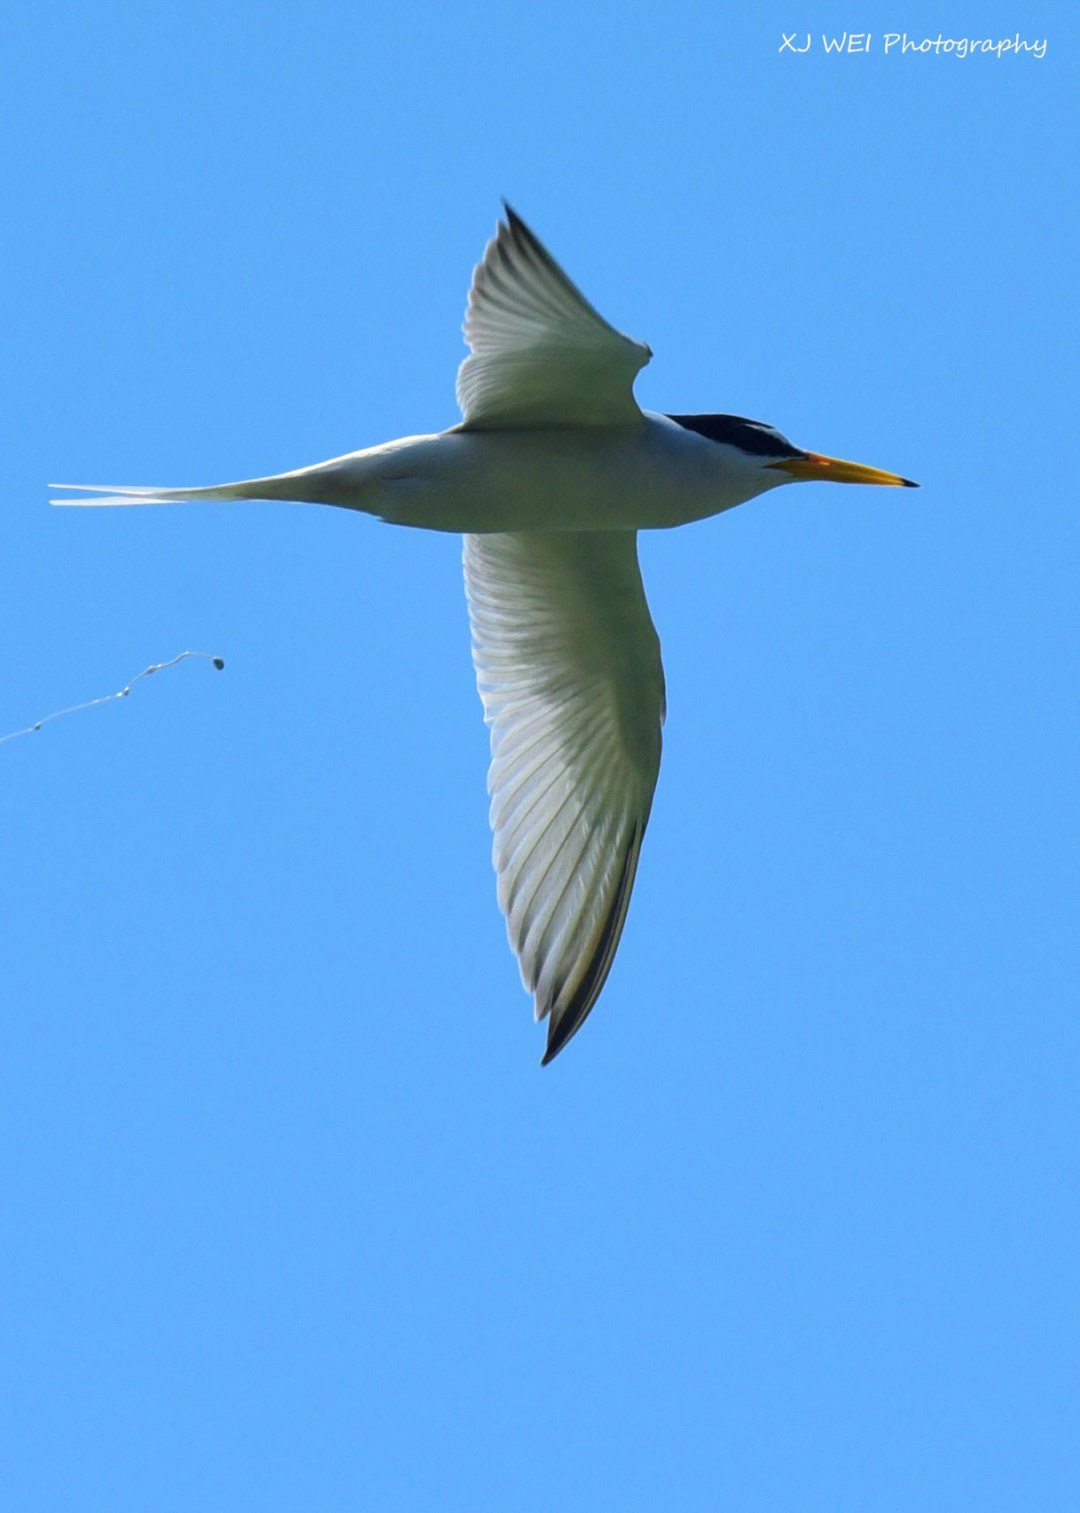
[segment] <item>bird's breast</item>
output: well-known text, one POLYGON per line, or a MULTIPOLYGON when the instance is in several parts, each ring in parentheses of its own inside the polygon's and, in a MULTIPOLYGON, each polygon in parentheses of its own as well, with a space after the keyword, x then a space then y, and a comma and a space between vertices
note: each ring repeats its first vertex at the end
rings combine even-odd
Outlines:
POLYGON ((382 463, 371 457, 368 479, 377 485, 377 514, 394 523, 465 533, 542 530, 632 530, 670 527, 719 513, 760 491, 761 481, 728 465, 716 445, 663 419, 646 415, 641 424, 628 427, 556 427, 530 430, 454 430, 392 444, 382 463))

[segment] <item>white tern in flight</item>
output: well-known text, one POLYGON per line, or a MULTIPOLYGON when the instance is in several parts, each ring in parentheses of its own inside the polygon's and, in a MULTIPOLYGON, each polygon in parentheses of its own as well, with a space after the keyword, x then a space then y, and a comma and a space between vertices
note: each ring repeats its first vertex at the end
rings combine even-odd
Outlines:
POLYGON ((598 314, 509 205, 473 276, 463 328, 470 354, 459 367, 456 390, 463 421, 445 432, 399 439, 293 472, 224 485, 184 489, 58 485, 92 497, 66 497, 57 503, 123 504, 264 499, 316 502, 362 511, 396 524, 463 533, 465 580, 477 681, 492 739, 489 783, 498 898, 537 1020, 548 1017, 546 1064, 580 1028, 605 984, 622 932, 659 769, 665 696, 659 641, 647 607, 637 556, 638 530, 677 526, 717 514, 771 488, 797 480, 916 486, 894 474, 801 450, 767 424, 722 414, 668 415, 641 411, 632 393, 635 376, 652 356, 649 347, 616 331, 598 314))

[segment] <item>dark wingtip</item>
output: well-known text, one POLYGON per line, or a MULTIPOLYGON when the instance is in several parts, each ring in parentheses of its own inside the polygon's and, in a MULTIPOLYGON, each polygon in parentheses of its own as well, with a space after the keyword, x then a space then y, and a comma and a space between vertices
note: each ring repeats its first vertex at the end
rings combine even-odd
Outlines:
MULTIPOLYGON (((608 915, 601 928, 591 960, 582 975, 573 996, 556 1017, 553 1009, 550 1016, 547 1045, 540 1065, 546 1065, 578 1031, 593 1008, 609 973, 624 924, 646 821, 641 819, 635 823, 626 843, 621 865, 621 872, 608 915)), ((553 1003, 560 995, 561 987, 552 993, 553 1003)))
POLYGON ((550 1024, 548 1039, 545 1051, 541 1061, 541 1067, 549 1064, 562 1049, 583 1021, 584 1016, 577 1018, 572 1014, 564 1014, 560 1021, 550 1024))

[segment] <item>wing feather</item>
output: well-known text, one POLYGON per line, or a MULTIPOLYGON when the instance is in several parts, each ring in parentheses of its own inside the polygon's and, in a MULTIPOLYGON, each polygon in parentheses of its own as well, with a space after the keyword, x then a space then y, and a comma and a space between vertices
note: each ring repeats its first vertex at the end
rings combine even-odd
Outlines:
POLYGON ((652 354, 647 346, 616 331, 598 314, 516 213, 506 205, 506 214, 473 274, 464 324, 465 337, 472 355, 461 363, 457 380, 457 396, 467 430, 579 424, 624 425, 640 423, 642 417, 632 393, 633 379, 652 354))
POLYGON ((547 1062, 580 1027, 603 987, 621 934, 659 768, 665 693, 659 643, 646 604, 633 533, 527 533, 465 536, 464 565, 478 684, 491 734, 492 758, 489 780, 498 897, 526 988, 533 994, 536 1019, 549 1018, 547 1062))

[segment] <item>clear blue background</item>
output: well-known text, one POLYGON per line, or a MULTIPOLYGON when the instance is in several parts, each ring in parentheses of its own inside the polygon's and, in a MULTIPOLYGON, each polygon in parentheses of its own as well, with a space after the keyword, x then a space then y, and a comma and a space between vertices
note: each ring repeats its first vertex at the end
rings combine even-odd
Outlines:
POLYGON ((555 4, 533 6, 35 5, 7 15, 2 56, 1 732, 121 686, 142 668, 192 646, 227 658, 224 674, 192 660, 2 748, 2 1499, 5 1510, 532 1509, 1072 1509, 1080 1505, 1078 610, 1075 21, 1066 6, 768 8, 555 4), (800 486, 640 547, 670 690, 663 770, 621 954, 587 1028, 548 1070, 495 903, 484 786, 488 745, 470 663, 458 543, 330 510, 275 505, 82 512, 49 510, 47 480, 193 485, 283 469, 453 421, 464 294, 505 193, 607 317, 655 349, 636 391, 654 409, 732 411, 769 420, 800 444, 917 477, 921 493, 800 486), (1049 40, 1046 58, 882 55, 885 29, 1049 40), (824 56, 821 32, 870 31, 870 55, 824 56), (780 54, 782 32, 810 27, 813 51, 780 54))

